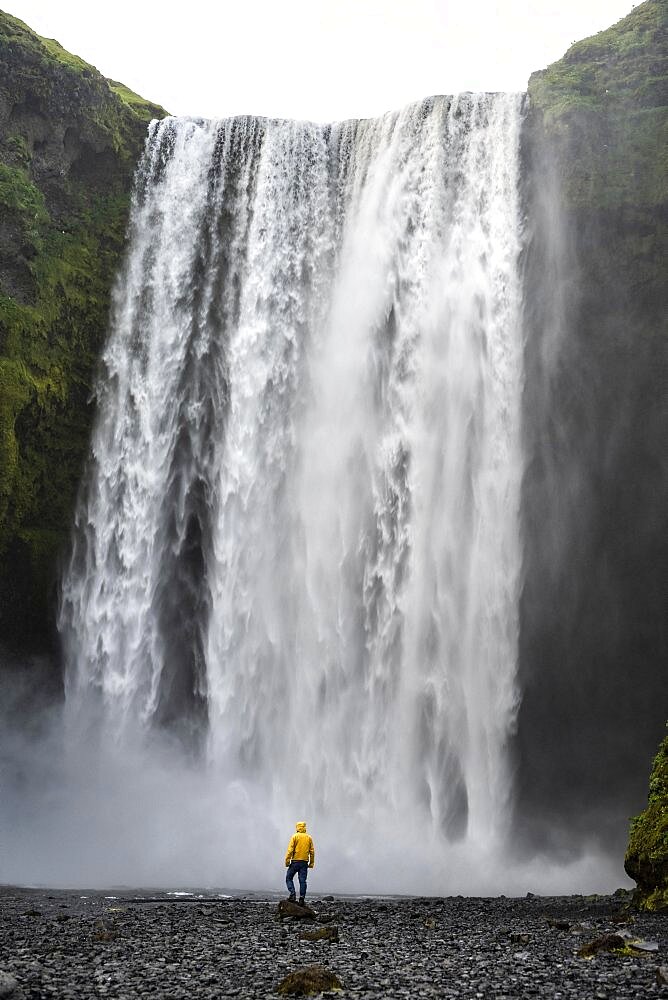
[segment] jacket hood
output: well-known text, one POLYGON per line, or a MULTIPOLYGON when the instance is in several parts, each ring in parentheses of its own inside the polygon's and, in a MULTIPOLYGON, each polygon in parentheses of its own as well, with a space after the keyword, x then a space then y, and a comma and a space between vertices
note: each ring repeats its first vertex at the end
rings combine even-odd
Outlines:
POLYGON ((306 823, 304 822, 297 822, 296 825, 296 831, 299 833, 305 833, 306 831, 306 823))

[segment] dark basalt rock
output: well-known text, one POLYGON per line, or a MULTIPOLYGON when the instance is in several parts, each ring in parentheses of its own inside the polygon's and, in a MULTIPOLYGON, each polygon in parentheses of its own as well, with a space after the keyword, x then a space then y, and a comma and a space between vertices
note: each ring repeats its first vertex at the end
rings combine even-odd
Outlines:
POLYGON ((602 951, 614 951, 623 949, 625 946, 625 940, 621 936, 614 934, 606 934, 587 943, 580 948, 577 953, 579 957, 588 958, 592 957, 602 951))
POLYGON ((281 900, 278 905, 277 910, 277 915, 279 919, 290 918, 301 920, 312 920, 316 919, 316 912, 307 905, 300 905, 289 900, 281 900))
POLYGON ((212 899, 202 906, 129 889, 110 905, 103 892, 63 892, 52 898, 41 890, 0 886, 0 949, 3 970, 17 980, 22 1000, 58 997, 91 1000, 151 996, 209 1000, 213 997, 267 1000, 285 977, 316 963, 327 966, 322 949, 337 947, 330 970, 344 986, 344 997, 437 999, 482 996, 523 998, 561 994, 562 1000, 580 1000, 605 994, 611 1000, 630 1000, 664 994, 657 990, 657 970, 664 966, 668 939, 668 921, 652 912, 629 914, 629 927, 619 934, 626 944, 617 954, 601 953, 592 962, 576 958, 573 950, 585 941, 617 931, 612 921, 619 908, 613 897, 474 899, 388 900, 381 911, 378 899, 337 898, 337 923, 341 932, 341 945, 324 944, 302 938, 303 925, 291 928, 275 919, 275 899, 212 899), (546 923, 545 910, 553 917, 586 929, 586 937, 575 940, 570 934, 557 932, 546 923), (92 937, 98 922, 117 931, 117 939, 100 943, 92 937), (65 899, 72 918, 62 924, 52 919, 65 899), (531 942, 522 949, 510 939, 512 934, 529 934, 531 942), (22 916, 29 907, 43 911, 41 921, 22 916), (643 942, 656 950, 646 953, 630 951, 643 942))

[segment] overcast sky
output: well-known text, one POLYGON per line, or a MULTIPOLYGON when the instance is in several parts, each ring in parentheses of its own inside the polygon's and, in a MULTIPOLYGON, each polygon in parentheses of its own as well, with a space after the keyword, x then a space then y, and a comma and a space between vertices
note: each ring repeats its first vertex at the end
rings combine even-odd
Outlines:
POLYGON ((629 0, 386 0, 188 0, 153 2, 118 0, 103 5, 81 0, 0 0, 3 8, 46 37, 54 37, 64 46, 96 66, 104 75, 120 81, 175 114, 217 117, 248 113, 324 121, 376 115, 428 95, 469 90, 525 91, 529 75, 559 58, 571 43, 609 26, 636 6, 629 0))

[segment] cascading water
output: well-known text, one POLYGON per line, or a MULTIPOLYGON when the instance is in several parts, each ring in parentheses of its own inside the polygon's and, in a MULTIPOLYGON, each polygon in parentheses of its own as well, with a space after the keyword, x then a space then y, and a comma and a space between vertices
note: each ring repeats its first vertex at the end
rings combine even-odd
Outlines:
MULTIPOLYGON (((326 857, 349 863, 348 832, 364 833, 367 852, 391 840, 397 859, 415 851, 411 830, 416 821, 442 863, 435 888, 444 889, 456 841, 480 851, 502 844, 510 811, 511 780, 506 749, 517 711, 516 670, 520 573, 519 500, 522 466, 519 427, 523 361, 520 316, 518 158, 521 97, 501 94, 432 99, 379 119, 328 126, 247 118, 213 122, 168 119, 152 125, 134 197, 128 258, 117 286, 89 468, 76 519, 72 558, 63 580, 60 622, 67 658, 67 709, 72 730, 93 730, 121 756, 170 733, 194 752, 191 771, 210 792, 219 832, 234 808, 249 829, 263 816, 267 860, 245 882, 272 884, 270 861, 296 818, 307 817, 326 857)), ((404 885, 385 861, 385 888, 404 885)), ((208 877, 233 879, 225 866, 208 877)))

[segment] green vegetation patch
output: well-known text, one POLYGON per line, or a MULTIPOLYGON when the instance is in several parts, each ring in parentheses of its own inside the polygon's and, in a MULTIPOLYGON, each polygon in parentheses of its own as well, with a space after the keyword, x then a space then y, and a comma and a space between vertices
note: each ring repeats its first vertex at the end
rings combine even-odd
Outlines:
POLYGON ((643 813, 632 819, 628 847, 625 860, 625 870, 639 885, 633 901, 639 908, 653 911, 668 910, 668 734, 662 742, 654 762, 650 778, 648 804, 643 813))
POLYGON ((532 76, 528 87, 532 112, 541 117, 545 132, 559 147, 562 153, 559 169, 567 202, 572 205, 608 210, 626 203, 642 206, 665 205, 668 169, 667 45, 668 3, 664 0, 647 0, 614 26, 572 46, 562 59, 532 76))

